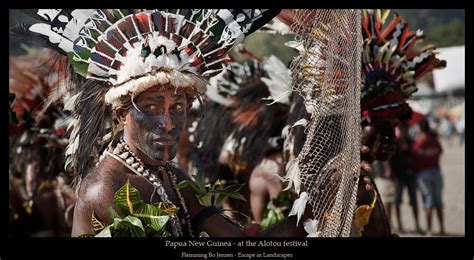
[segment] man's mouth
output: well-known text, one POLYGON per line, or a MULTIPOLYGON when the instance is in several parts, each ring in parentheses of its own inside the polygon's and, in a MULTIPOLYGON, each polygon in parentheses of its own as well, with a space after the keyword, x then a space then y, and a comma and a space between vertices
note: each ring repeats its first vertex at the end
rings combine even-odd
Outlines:
POLYGON ((159 137, 161 138, 157 138, 153 139, 153 142, 161 146, 171 146, 175 145, 176 141, 175 138, 169 137, 159 137))

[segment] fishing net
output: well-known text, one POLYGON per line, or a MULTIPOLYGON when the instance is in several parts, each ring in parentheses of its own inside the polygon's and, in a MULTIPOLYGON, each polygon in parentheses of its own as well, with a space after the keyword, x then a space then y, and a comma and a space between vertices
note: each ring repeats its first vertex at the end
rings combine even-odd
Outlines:
POLYGON ((296 39, 299 43, 300 55, 294 59, 291 65, 292 79, 292 88, 304 98, 305 106, 311 116, 305 130, 307 138, 301 151, 296 159, 298 164, 301 176, 301 182, 309 196, 308 203, 312 206, 314 219, 319 220, 318 228, 319 236, 326 237, 346 237, 350 235, 355 205, 360 162, 360 104, 362 36, 361 31, 361 10, 303 10, 295 10, 295 22, 292 26, 292 30, 296 33, 296 39))

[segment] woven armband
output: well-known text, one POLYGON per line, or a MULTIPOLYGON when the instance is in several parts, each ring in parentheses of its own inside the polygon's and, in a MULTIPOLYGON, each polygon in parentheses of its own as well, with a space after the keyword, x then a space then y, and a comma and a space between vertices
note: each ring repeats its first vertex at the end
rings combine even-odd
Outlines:
POLYGON ((219 212, 221 211, 217 208, 213 206, 208 206, 203 209, 192 218, 192 225, 194 230, 196 230, 206 219, 215 214, 221 213, 219 212))

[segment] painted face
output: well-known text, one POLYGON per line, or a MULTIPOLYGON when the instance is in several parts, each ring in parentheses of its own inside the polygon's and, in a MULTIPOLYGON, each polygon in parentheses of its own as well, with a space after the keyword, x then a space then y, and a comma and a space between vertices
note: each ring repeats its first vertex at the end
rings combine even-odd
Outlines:
POLYGON ((385 161, 389 159, 395 153, 396 149, 396 143, 397 139, 395 135, 395 127, 398 121, 394 119, 392 119, 381 122, 368 126, 364 127, 362 134, 362 144, 368 146, 370 150, 370 155, 373 160, 385 161))
POLYGON ((126 118, 125 133, 129 145, 134 147, 141 157, 145 156, 149 159, 155 161, 165 161, 173 159, 176 155, 177 147, 180 135, 185 125, 186 118, 187 102, 186 97, 184 92, 175 92, 174 88, 161 90, 157 87, 152 87, 134 98, 129 112, 126 118))

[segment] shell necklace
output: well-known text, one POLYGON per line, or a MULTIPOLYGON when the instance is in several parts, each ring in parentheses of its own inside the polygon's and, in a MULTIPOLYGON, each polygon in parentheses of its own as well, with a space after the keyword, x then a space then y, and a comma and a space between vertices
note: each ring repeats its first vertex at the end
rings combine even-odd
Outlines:
MULTIPOLYGON (((169 198, 160 180, 146 168, 144 164, 139 157, 134 154, 122 138, 113 150, 110 148, 105 150, 100 159, 101 160, 106 156, 110 156, 123 164, 137 175, 143 177, 153 185, 157 193, 162 201, 168 203, 172 203, 169 198)), ((169 168, 168 163, 166 168, 162 166, 158 167, 158 172, 167 173, 170 177, 173 188, 177 195, 183 210, 186 220, 182 219, 182 224, 187 224, 189 235, 193 238, 190 216, 184 200, 177 186, 177 177, 169 168)), ((181 228, 181 224, 177 215, 175 215, 170 218, 173 234, 175 237, 183 236, 183 232, 181 228)))

